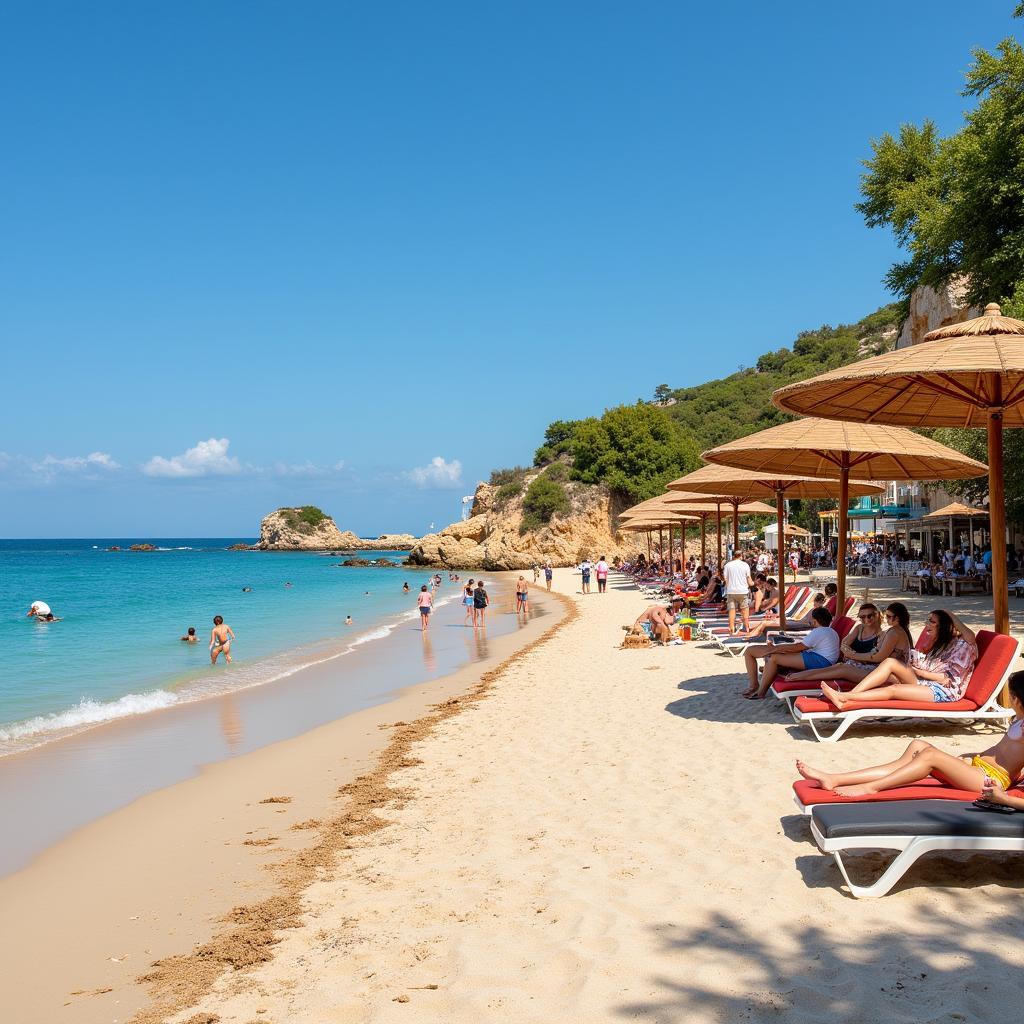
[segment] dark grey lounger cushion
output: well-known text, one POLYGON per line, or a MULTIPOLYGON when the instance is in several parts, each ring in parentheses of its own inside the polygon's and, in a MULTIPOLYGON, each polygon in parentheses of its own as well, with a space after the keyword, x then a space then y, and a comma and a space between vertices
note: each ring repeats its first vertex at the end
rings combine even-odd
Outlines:
POLYGON ((1024 811, 1008 814, 980 810, 969 803, 964 804, 946 800, 914 800, 848 804, 824 804, 813 808, 812 816, 821 834, 827 839, 858 838, 868 836, 956 836, 1024 839, 1024 811))

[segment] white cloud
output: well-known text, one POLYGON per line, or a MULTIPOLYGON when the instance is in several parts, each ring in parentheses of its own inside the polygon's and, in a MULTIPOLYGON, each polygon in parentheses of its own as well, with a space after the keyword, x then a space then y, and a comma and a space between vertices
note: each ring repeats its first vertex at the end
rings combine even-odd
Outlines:
POLYGON ((449 461, 440 456, 435 456, 428 465, 414 468, 407 473, 408 478, 419 487, 459 488, 463 486, 461 477, 462 467, 460 460, 456 459, 449 461))
POLYGON ((142 472, 150 476, 172 478, 187 478, 211 475, 228 475, 240 473, 243 468, 237 458, 228 455, 229 439, 225 438, 218 439, 210 438, 197 444, 183 453, 167 458, 158 455, 153 457, 143 465, 142 472))
POLYGON ((34 465, 34 468, 45 473, 56 470, 79 471, 99 469, 110 470, 116 470, 120 468, 119 464, 107 453, 97 451, 85 456, 58 457, 48 454, 38 463, 34 465))

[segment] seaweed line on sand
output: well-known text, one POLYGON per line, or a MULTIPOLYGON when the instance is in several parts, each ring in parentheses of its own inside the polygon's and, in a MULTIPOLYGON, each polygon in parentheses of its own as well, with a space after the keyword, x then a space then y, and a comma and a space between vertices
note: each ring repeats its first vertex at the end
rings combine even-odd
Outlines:
POLYGON ((386 806, 401 807, 413 794, 390 783, 392 773, 420 762, 409 754, 412 747, 429 736, 439 724, 487 697, 494 683, 513 665, 550 640, 580 614, 575 603, 565 595, 551 594, 565 609, 561 619, 535 639, 483 673, 471 690, 435 705, 416 721, 399 726, 371 769, 337 791, 348 800, 343 814, 320 824, 315 843, 284 860, 275 871, 276 892, 263 900, 235 908, 222 918, 222 927, 211 939, 187 953, 174 955, 154 962, 148 972, 135 979, 147 988, 153 1001, 133 1016, 128 1024, 160 1024, 168 1017, 194 1006, 226 971, 241 972, 271 960, 280 930, 300 926, 304 890, 336 871, 344 851, 351 848, 355 838, 364 837, 393 824, 377 813, 386 806))

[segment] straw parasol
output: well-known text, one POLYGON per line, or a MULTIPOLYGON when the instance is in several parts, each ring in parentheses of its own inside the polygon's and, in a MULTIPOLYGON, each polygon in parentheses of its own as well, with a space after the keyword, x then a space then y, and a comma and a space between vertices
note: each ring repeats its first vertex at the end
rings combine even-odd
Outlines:
MULTIPOLYGON (((667 527, 669 531, 669 542, 670 556, 673 542, 672 530, 677 524, 684 530, 684 524, 689 521, 697 522, 698 516, 685 514, 681 511, 667 506, 659 499, 649 499, 620 516, 620 529, 636 532, 649 532, 656 527, 659 533, 659 552, 664 554, 664 540, 662 530, 667 527)), ((648 558, 651 558, 650 543, 650 536, 648 536, 648 558)), ((682 545, 685 549, 685 540, 682 545)))
POLYGON ((921 344, 863 360, 778 390, 772 398, 778 407, 791 412, 857 422, 886 423, 911 427, 987 427, 988 434, 989 491, 995 628, 1005 634, 1009 630, 1004 479, 1002 441, 1003 427, 1024 427, 1024 322, 1003 316, 997 303, 989 303, 981 317, 928 332, 921 344))
MULTIPOLYGON (((954 535, 953 522, 955 518, 969 518, 977 516, 988 516, 987 511, 969 506, 959 502, 954 502, 935 511, 929 513, 921 518, 926 519, 948 519, 949 533, 950 537, 949 546, 953 548, 954 535)), ((973 535, 971 543, 973 544, 973 535)))
MULTIPOLYGON (((739 514, 772 514, 775 510, 759 501, 739 501, 732 495, 718 495, 693 493, 672 489, 664 499, 671 504, 685 505, 687 511, 700 510, 714 511, 716 515, 717 541, 717 556, 719 569, 723 563, 722 540, 722 505, 729 505, 731 509, 724 514, 733 520, 733 529, 734 545, 739 546, 739 514)), ((702 556, 705 549, 702 542, 702 556)), ((707 563, 706 556, 702 560, 707 563)))
POLYGON ((953 479, 985 475, 985 465, 939 443, 905 428, 861 423, 844 423, 818 418, 806 418, 785 423, 719 446, 703 455, 709 462, 760 472, 781 472, 839 479, 839 556, 837 560, 837 607, 845 607, 846 566, 845 561, 850 479, 868 480, 887 479, 953 479))
MULTIPOLYGON (((775 495, 777 522, 780 536, 784 535, 784 502, 785 498, 804 499, 834 497, 840 489, 839 481, 791 474, 764 472, 711 464, 668 484, 671 489, 733 495, 735 499, 775 495)), ((851 494, 866 495, 880 492, 882 488, 874 483, 858 482, 849 486, 851 494)), ((784 560, 779 557, 780 592, 784 593, 785 577, 784 560)), ((780 626, 785 627, 784 607, 780 600, 780 626)))
MULTIPOLYGON (((701 552, 701 565, 707 565, 706 537, 707 520, 714 514, 716 518, 718 554, 719 566, 722 560, 721 542, 722 532, 722 502, 731 502, 731 499, 709 500, 709 495, 671 491, 664 494, 640 503, 623 512, 620 516, 627 517, 653 509, 660 510, 666 507, 700 520, 701 552), (685 502, 685 507, 677 507, 685 502)), ((771 514, 774 510, 762 502, 754 501, 739 504, 738 514, 771 514)), ((738 522, 733 525, 738 530, 738 522)))

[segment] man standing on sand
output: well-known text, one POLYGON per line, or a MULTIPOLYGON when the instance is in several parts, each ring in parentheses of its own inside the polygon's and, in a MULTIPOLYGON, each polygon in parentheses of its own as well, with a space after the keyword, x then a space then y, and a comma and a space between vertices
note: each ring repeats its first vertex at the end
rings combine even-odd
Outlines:
POLYGON ((524 575, 520 575, 516 585, 516 613, 521 612, 528 615, 528 585, 524 575))
POLYGON ((489 597, 484 588, 484 580, 479 580, 473 594, 474 627, 485 628, 485 616, 486 610, 489 604, 489 597))
POLYGON ((595 567, 595 571, 597 579, 598 589, 598 593, 605 593, 608 573, 609 570, 605 555, 602 555, 595 567))
POLYGON ((551 591, 553 575, 553 570, 551 564, 546 562, 544 568, 544 573, 547 591, 551 591))
POLYGON ((736 635, 735 622, 737 608, 741 614, 744 633, 749 632, 749 594, 753 583, 749 564, 737 554, 724 565, 724 589, 729 620, 729 635, 736 635))
POLYGON ((592 568, 590 560, 585 557, 580 566, 582 585, 582 593, 586 594, 590 594, 590 583, 592 568))
POLYGON ((429 626, 429 617, 432 611, 433 595, 433 591, 428 589, 427 585, 423 584, 417 600, 421 621, 421 631, 426 631, 429 626))

